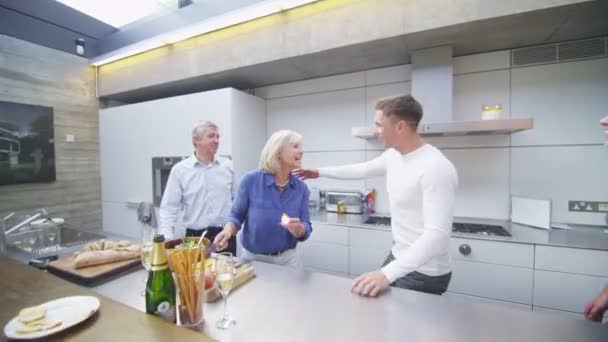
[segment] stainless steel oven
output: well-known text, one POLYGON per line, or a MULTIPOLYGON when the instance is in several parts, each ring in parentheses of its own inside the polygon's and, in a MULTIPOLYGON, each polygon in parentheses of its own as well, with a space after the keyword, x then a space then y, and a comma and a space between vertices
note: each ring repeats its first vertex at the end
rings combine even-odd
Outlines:
POLYGON ((155 206, 160 206, 164 192, 172 167, 176 164, 184 159, 189 158, 186 156, 182 157, 153 157, 152 160, 153 193, 153 202, 155 206))

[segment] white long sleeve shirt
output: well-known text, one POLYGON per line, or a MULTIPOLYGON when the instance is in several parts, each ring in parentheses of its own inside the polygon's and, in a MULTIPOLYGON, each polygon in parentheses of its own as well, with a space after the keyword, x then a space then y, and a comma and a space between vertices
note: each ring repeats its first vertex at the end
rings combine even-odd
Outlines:
POLYGON ((176 164, 171 170, 163 195, 159 212, 159 232, 167 238, 173 238, 175 225, 180 214, 183 209, 183 223, 186 228, 201 229, 208 227, 221 227, 227 222, 236 189, 236 181, 232 161, 223 157, 216 156, 213 162, 207 165, 200 162, 193 154, 188 158, 176 164))
POLYGON ((458 185, 457 172, 451 162, 436 148, 428 143, 409 153, 403 154, 394 149, 389 149, 376 159, 363 163, 337 167, 319 168, 320 176, 343 179, 356 179, 386 175, 386 187, 389 197, 391 217, 391 227, 394 243, 392 250, 395 260, 380 269, 391 283, 411 272, 415 271, 432 276, 438 276, 451 272, 451 263, 448 248, 452 225, 455 193, 458 185))

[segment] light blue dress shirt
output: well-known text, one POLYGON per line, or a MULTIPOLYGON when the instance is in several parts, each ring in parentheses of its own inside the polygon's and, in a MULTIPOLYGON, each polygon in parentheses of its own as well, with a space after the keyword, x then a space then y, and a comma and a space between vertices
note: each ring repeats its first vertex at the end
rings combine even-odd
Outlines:
POLYGON ((223 157, 216 156, 213 162, 207 165, 200 162, 193 154, 188 158, 176 164, 171 170, 164 192, 159 213, 159 233, 164 234, 166 238, 174 238, 174 227, 182 210, 184 228, 201 229, 208 227, 222 227, 226 221, 229 215, 236 188, 236 180, 232 161, 223 157))

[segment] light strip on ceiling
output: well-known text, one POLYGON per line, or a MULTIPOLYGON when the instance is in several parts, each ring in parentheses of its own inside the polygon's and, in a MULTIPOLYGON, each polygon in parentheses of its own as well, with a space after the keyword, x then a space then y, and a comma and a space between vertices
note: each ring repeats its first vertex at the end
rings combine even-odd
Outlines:
POLYGON ((204 20, 198 23, 194 24, 147 39, 141 41, 99 56, 91 60, 91 64, 95 66, 99 66, 141 53, 207 33, 277 13, 321 0, 268 0, 260 3, 241 8, 237 10, 204 20))

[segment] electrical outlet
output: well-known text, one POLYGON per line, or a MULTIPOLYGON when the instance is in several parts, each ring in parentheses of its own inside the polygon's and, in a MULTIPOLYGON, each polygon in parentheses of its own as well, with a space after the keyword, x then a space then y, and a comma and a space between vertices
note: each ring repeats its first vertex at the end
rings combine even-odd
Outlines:
POLYGON ((608 213, 608 202, 592 201, 582 201, 570 200, 568 204, 569 211, 574 212, 583 212, 604 213, 608 213))

